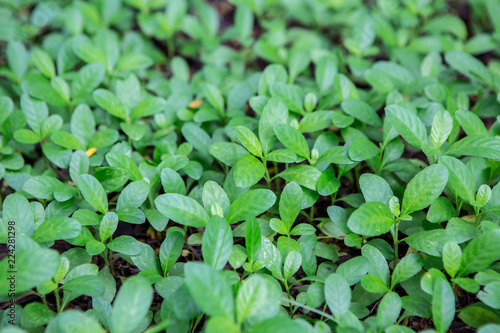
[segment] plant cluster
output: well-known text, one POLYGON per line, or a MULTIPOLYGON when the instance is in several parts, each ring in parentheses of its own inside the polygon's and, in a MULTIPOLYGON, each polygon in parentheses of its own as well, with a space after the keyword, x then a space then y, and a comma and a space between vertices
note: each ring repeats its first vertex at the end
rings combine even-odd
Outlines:
POLYGON ((385 0, 248 0, 220 1, 186 0, 110 0, 70 1, 0 0, 0 182, 1 205, 0 318, 1 332, 96 332, 241 333, 412 332, 422 330, 443 333, 468 326, 485 333, 500 332, 500 59, 500 0, 385 0))

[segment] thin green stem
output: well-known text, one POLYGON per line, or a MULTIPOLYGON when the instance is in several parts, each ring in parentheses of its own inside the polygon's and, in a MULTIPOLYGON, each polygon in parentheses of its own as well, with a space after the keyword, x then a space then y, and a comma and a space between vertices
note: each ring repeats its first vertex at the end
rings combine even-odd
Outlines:
POLYGON ((394 245, 394 269, 395 269, 398 263, 398 247, 399 243, 398 238, 398 231, 399 221, 395 221, 397 222, 394 225, 394 231, 393 235, 394 245))
POLYGON ((194 333, 196 328, 201 320, 203 316, 203 314, 199 314, 196 319, 196 320, 193 324, 193 326, 191 332, 192 333, 194 333))
POLYGON ((56 300, 57 312, 60 313, 61 311, 61 305, 59 293, 59 289, 56 289, 54 292, 54 293, 56 300))
POLYGON ((322 311, 316 309, 308 306, 304 304, 288 299, 283 298, 283 301, 285 301, 295 305, 302 308, 320 315, 326 318, 335 322, 337 322, 335 318, 322 311))
POLYGON ((160 322, 159 324, 150 328, 143 332, 144 333, 155 333, 165 331, 165 329, 171 325, 172 323, 171 321, 167 320, 160 322))
POLYGON ((45 295, 40 294, 39 296, 42 300, 44 304, 44 305, 48 307, 48 305, 45 295))
MULTIPOLYGON (((290 291, 291 288, 289 287, 287 282, 285 280, 285 287, 288 297, 288 301, 291 301, 292 299, 290 291)), ((293 318, 295 310, 291 303, 289 303, 290 311, 290 316, 293 318)))

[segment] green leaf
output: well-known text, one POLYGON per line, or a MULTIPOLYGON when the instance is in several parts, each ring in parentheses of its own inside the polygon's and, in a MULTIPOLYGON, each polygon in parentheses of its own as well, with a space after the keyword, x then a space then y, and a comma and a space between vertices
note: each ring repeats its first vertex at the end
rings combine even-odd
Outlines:
POLYGON ((227 220, 230 224, 245 220, 251 217, 255 217, 265 212, 274 205, 276 198, 275 194, 272 191, 264 189, 259 189, 255 190, 251 190, 239 196, 231 205, 227 215, 227 220))
POLYGON ((440 197, 438 197, 430 207, 427 213, 426 219, 430 222, 435 223, 439 223, 447 221, 452 218, 458 216, 455 208, 450 200, 443 196, 440 197))
POLYGON ((380 148, 376 146, 373 142, 368 139, 363 137, 360 137, 353 140, 349 148, 349 158, 353 161, 359 162, 360 161, 368 160, 378 155, 380 151, 380 148))
POLYGON ((292 51, 288 60, 288 65, 290 77, 289 78, 289 82, 295 81, 295 78, 309 66, 310 62, 310 52, 307 50, 300 49, 298 50, 292 50, 292 51))
POLYGON ((85 248, 88 254, 93 255, 98 255, 102 253, 106 248, 106 245, 105 245, 101 242, 94 239, 91 239, 85 244, 85 248))
POLYGON ((249 6, 242 4, 236 7, 234 19, 235 21, 235 25, 238 35, 238 40, 244 45, 248 46, 252 41, 252 35, 254 24, 254 15, 252 11, 249 6))
POLYGON ((333 111, 314 111, 314 112, 306 114, 300 121, 298 129, 301 133, 310 133, 319 131, 323 130, 327 128, 331 125, 332 121, 332 117, 334 113, 333 111))
POLYGON ((247 188, 255 184, 262 179, 266 171, 265 165, 255 157, 251 155, 243 155, 238 161, 235 166, 234 175, 234 179, 236 186, 243 188, 247 188))
POLYGON ((270 98, 267 104, 264 108, 260 119, 258 129, 260 142, 262 146, 262 150, 265 156, 271 150, 274 145, 278 140, 275 134, 275 129, 276 125, 281 124, 286 125, 288 117, 288 109, 282 99, 275 97, 270 98))
POLYGON ((284 124, 277 124, 274 129, 275 133, 279 140, 284 146, 303 158, 310 159, 310 153, 308 145, 306 140, 302 134, 296 129, 288 125, 284 124))
POLYGON ((78 178, 80 175, 87 174, 89 170, 89 159, 85 152, 81 150, 77 150, 72 155, 69 168, 69 172, 71 179, 76 186, 78 186, 78 178))
POLYGON ((100 182, 104 189, 106 193, 114 192, 122 187, 129 179, 130 173, 124 169, 108 167, 109 168, 104 168, 94 173, 94 177, 100 182))
POLYGON ((39 48, 37 48, 31 51, 31 59, 34 64, 39 71, 44 75, 49 78, 55 77, 55 68, 54 63, 51 58, 49 54, 45 51, 39 48))
POLYGON ((439 110, 435 115, 433 119, 430 136, 431 145, 436 149, 439 149, 447 139, 451 133, 453 129, 453 119, 447 110, 439 110))
POLYGON ((462 259, 462 251, 457 242, 453 241, 449 241, 444 244, 442 253, 443 265, 446 271, 450 276, 452 278, 454 278, 459 269, 461 265, 462 259))
POLYGON ((454 239, 444 230, 442 229, 431 230, 418 232, 413 234, 406 238, 405 237, 405 242, 411 247, 418 251, 426 253, 430 255, 440 257, 445 243, 454 239))
POLYGON ((339 265, 336 273, 340 275, 347 281, 349 285, 353 285, 361 281, 362 277, 366 275, 369 269, 369 261, 365 257, 359 256, 351 259, 339 265))
POLYGON ((289 85, 281 82, 276 82, 271 85, 270 93, 274 97, 278 97, 282 99, 285 103, 287 107, 290 111, 295 112, 300 114, 304 114, 303 103, 302 104, 303 99, 302 90, 298 87, 293 85, 289 85))
POLYGON ((251 266, 258 257, 261 251, 262 243, 261 229, 255 217, 252 217, 247 220, 246 224, 245 233, 245 244, 247 251, 248 260, 251 266))
POLYGON ((181 176, 175 171, 167 167, 161 170, 161 182, 165 193, 175 193, 183 195, 186 195, 186 186, 181 176))
POLYGON ((465 155, 476 156, 495 159, 500 159, 500 139, 494 137, 478 135, 471 135, 473 136, 468 136, 454 143, 444 154, 447 155, 458 157, 465 155))
POLYGON ((377 315, 376 319, 377 327, 384 330, 389 326, 393 324, 398 320, 402 307, 402 302, 400 297, 397 293, 393 292, 389 292, 381 300, 377 310, 377 315))
POLYGON ((15 193, 7 196, 3 202, 3 220, 8 222, 9 221, 15 221, 16 225, 16 233, 19 235, 24 235, 28 237, 32 237, 35 227, 33 210, 30 207, 28 200, 23 196, 19 194, 15 193))
POLYGON ((216 270, 222 270, 225 266, 230 257, 233 245, 233 240, 232 229, 225 219, 218 216, 211 216, 203 234, 202 245, 202 251, 204 262, 216 270))
POLYGON ((488 135, 488 132, 483 122, 475 113, 468 111, 463 110, 459 110, 455 112, 455 116, 460 125, 468 136, 477 135, 488 135))
POLYGON ((47 176, 37 176, 29 179, 24 183, 23 190, 32 195, 41 199, 52 200, 53 198, 53 193, 56 187, 62 184, 59 180, 53 177, 47 176))
POLYGON ((260 259, 264 264, 265 267, 271 271, 274 277, 278 279, 283 281, 282 272, 281 273, 282 265, 282 258, 280 252, 276 246, 270 241, 266 238, 262 237, 262 249, 260 255, 260 259))
POLYGON ((106 160, 110 166, 117 168, 121 168, 127 170, 130 175, 130 179, 134 181, 138 181, 143 179, 142 175, 136 163, 128 156, 120 152, 116 151, 113 151, 106 154, 106 160))
POLYGON ((287 228, 288 232, 290 232, 291 228, 300 212, 302 204, 303 197, 303 193, 301 187, 295 182, 291 182, 286 185, 282 192, 280 199, 279 206, 279 210, 280 216, 282 220, 285 224, 287 228))
POLYGON ((479 291, 477 295, 478 298, 484 303, 489 306, 493 308, 498 309, 500 308, 500 300, 498 296, 499 294, 500 296, 500 281, 495 281, 490 283, 489 283, 484 287, 483 291, 479 291))
POLYGON ((212 317, 224 317, 234 321, 234 315, 235 309, 234 298, 232 289, 225 279, 221 272, 215 270, 207 265, 200 263, 191 263, 184 265, 184 272, 186 279, 186 284, 193 298, 201 309, 208 315, 212 317))
MULTIPOLYGON (((477 328, 493 323, 500 324, 500 315, 497 311, 490 308, 479 302, 470 305, 466 307, 459 312, 458 317, 468 325, 477 328)), ((483 332, 480 330, 481 333, 483 332)))
POLYGON ((22 315, 20 321, 21 326, 28 329, 33 328, 47 324, 51 319, 55 317, 56 314, 52 311, 45 305, 40 303, 29 303, 23 308, 22 315))
POLYGON ((68 239, 73 238, 78 236, 83 229, 78 221, 68 217, 57 216, 42 222, 44 223, 40 224, 33 234, 32 239, 40 243, 45 242, 49 242, 62 239, 68 239))
POLYGON ((160 112, 164 111, 167 106, 166 101, 162 98, 153 96, 148 96, 141 100, 134 109, 131 116, 133 118, 142 118, 150 116, 160 112))
POLYGON ((330 310, 336 318, 339 318, 347 313, 349 309, 351 302, 351 290, 349 285, 345 279, 339 274, 333 273, 328 276, 325 281, 325 296, 326 302, 330 310))
MULTIPOLYGON (((116 238, 111 241, 106 246, 112 251, 132 256, 139 255, 141 252, 140 243, 134 238, 130 236, 124 235, 116 238)), ((161 253, 161 247, 160 250, 161 253)))
POLYGON ((268 161, 276 162, 281 163, 292 163, 296 162, 297 158, 296 154, 291 151, 287 149, 276 149, 269 153, 265 158, 268 161))
POLYGON ((15 74, 19 82, 26 72, 28 68, 29 54, 22 42, 11 40, 7 45, 6 53, 8 65, 15 74))
POLYGON ((87 147, 90 142, 94 136, 95 132, 95 122, 94 117, 88 106, 84 105, 80 105, 76 107, 71 118, 70 128, 73 135, 80 143, 83 147, 87 147))
POLYGON ((222 187, 215 182, 210 180, 205 183, 203 188, 203 192, 202 197, 203 204, 206 210, 210 210, 213 204, 216 203, 220 205, 223 210, 224 216, 226 216, 230 206, 230 201, 226 192, 222 188, 222 187))
POLYGON ((369 261, 370 267, 368 272, 379 277, 388 287, 389 283, 389 268, 387 262, 385 258, 379 250, 370 244, 367 244, 362 247, 362 256, 366 258, 369 261))
POLYGON ((434 284, 432 302, 432 318, 437 331, 440 333, 446 333, 448 330, 455 316, 455 297, 452 289, 448 282, 445 279, 439 278, 434 284))
POLYGON ((216 142, 210 146, 209 150, 210 154, 223 163, 229 166, 234 167, 239 159, 243 156, 249 154, 244 148, 237 144, 229 142, 216 142))
POLYGON ((87 202, 94 208, 98 211, 104 214, 108 213, 108 203, 107 196, 102 186, 96 178, 91 175, 85 174, 87 175, 80 175, 78 178, 78 185, 81 192, 87 202))
POLYGON ((384 293, 388 291, 388 289, 384 282, 377 276, 370 274, 366 274, 368 275, 363 276, 361 280, 361 286, 367 291, 371 293, 384 293))
POLYGON ((396 285, 409 279, 417 274, 422 268, 424 264, 424 259, 420 254, 416 253, 412 253, 405 256, 398 264, 394 270, 392 276, 391 289, 393 289, 396 285))
POLYGON ((238 139, 241 143, 249 152, 258 157, 262 157, 262 148, 260 142, 255 134, 245 126, 238 126, 236 129, 236 134, 238 139))
POLYGON ((478 59, 469 54, 465 53, 461 51, 450 51, 445 54, 445 59, 448 64, 454 69, 468 77, 475 80, 479 79, 483 81, 487 84, 491 84, 492 80, 491 74, 483 63, 478 59))
POLYGON ((390 105, 385 108, 386 115, 388 120, 396 130, 408 143, 421 150, 422 145, 428 143, 426 128, 422 121, 411 111, 405 108, 395 105, 390 105))
MULTIPOLYGON (((16 275, 16 293, 20 293, 25 292, 47 281, 55 276, 58 271, 60 263, 60 257, 58 251, 47 249, 41 249, 36 242, 30 239, 18 237, 16 243, 15 261, 16 275)), ((0 295, 7 296, 10 288, 10 282, 6 278, 0 279, 0 295)), ((0 270, 4 272, 12 271, 9 267, 8 257, 5 257, 0 263, 0 270)))
POLYGON ((209 84, 208 83, 204 85, 204 92, 205 96, 212 107, 213 107, 222 115, 224 115, 225 111, 224 104, 224 100, 222 95, 220 91, 215 85, 209 84))
POLYGON ((26 129, 19 129, 14 132, 14 139, 20 142, 20 143, 29 144, 34 144, 40 142, 40 138, 37 134, 30 130, 26 129))
POLYGON ((500 257, 500 247, 498 247, 500 240, 500 232, 497 230, 492 230, 484 232, 473 239, 467 246, 463 252, 462 261, 458 276, 465 276, 472 273, 480 271, 488 267, 496 260, 500 257))
POLYGON ((46 329, 47 333, 67 332, 84 333, 102 333, 106 332, 102 327, 97 320, 85 313, 80 311, 74 310, 67 310, 55 317, 49 324, 46 329))
POLYGON ((113 304, 110 326, 112 331, 118 333, 128 333, 134 331, 146 316, 151 304, 153 297, 153 290, 147 279, 141 276, 132 276, 125 281, 118 292, 113 304))
POLYGON ((104 89, 96 89, 92 95, 95 101, 99 106, 112 115, 119 118, 123 119, 127 119, 128 117, 126 108, 116 95, 109 91, 104 89))
POLYGON ((411 213, 425 208, 430 205, 440 196, 446 185, 448 178, 448 171, 443 165, 432 165, 419 172, 409 183, 406 188, 403 198, 402 204, 401 215, 407 215, 411 213))
POLYGON ((184 235, 180 232, 174 231, 169 233, 168 233, 165 239, 162 243, 160 247, 160 261, 162 269, 163 275, 166 276, 169 271, 179 258, 182 252, 184 244, 184 235))
POLYGON ((353 164, 353 161, 349 159, 347 147, 343 146, 338 146, 340 147, 333 147, 325 151, 318 160, 317 163, 323 162, 337 164, 353 164))
POLYGON ((280 173, 274 177, 280 177, 289 182, 295 182, 302 186, 315 191, 318 181, 322 174, 317 168, 308 165, 301 164, 292 166, 280 173))
POLYGON ((366 236, 378 236, 387 233, 391 228, 394 223, 392 215, 387 206, 378 202, 368 202, 361 205, 349 218, 347 225, 355 233, 366 236))
POLYGON ((394 88, 393 82, 389 76, 383 71, 375 69, 369 69, 365 71, 364 76, 365 80, 375 89, 382 93, 387 93, 391 92, 394 88))
POLYGON ((377 127, 382 127, 382 122, 374 109, 370 105, 365 102, 358 99, 346 99, 341 103, 342 110, 346 112, 349 115, 367 124, 377 127))
POLYGON ((286 281, 290 278, 298 271, 302 264, 302 257, 300 253, 296 251, 292 251, 290 252, 289 252, 285 260, 283 271, 283 275, 286 281))
POLYGON ((448 184, 457 195, 464 200, 469 203, 473 203, 474 201, 476 189, 475 184, 474 178, 470 170, 464 163, 457 159, 449 156, 442 156, 439 160, 439 164, 444 165, 448 170, 448 184))
POLYGON ((245 281, 240 288, 236 297, 236 312, 237 322, 241 323, 248 319, 258 316, 267 317, 277 314, 281 300, 273 290, 269 287, 269 283, 261 275, 253 275, 245 281))
POLYGON ((359 179, 359 184, 364 197, 366 202, 377 202, 384 203, 389 208, 389 201, 393 194, 392 190, 390 186, 385 179, 379 176, 373 174, 365 173, 359 179))
POLYGON ((75 78, 71 82, 71 93, 75 104, 79 102, 87 102, 95 88, 97 88, 102 81, 105 75, 105 68, 103 64, 96 62, 90 63, 82 67, 78 72, 75 78))
POLYGON ((127 208, 137 208, 141 206, 143 202, 147 199, 148 193, 149 195, 150 186, 148 182, 144 180, 140 180, 138 181, 132 182, 125 187, 121 192, 118 198, 116 208, 116 212, 123 210, 127 208))
POLYGON ((125 134, 132 140, 137 141, 143 138, 147 131, 147 127, 146 125, 142 123, 128 124, 124 123, 120 123, 120 127, 125 134))
POLYGON ((110 212, 106 214, 105 214, 100 223, 99 230, 99 234, 102 242, 104 242, 113 235, 118 225, 118 217, 115 212, 110 212))
POLYGON ((334 173, 328 170, 325 170, 322 174, 318 180, 317 186, 317 190, 320 195, 324 196, 328 196, 338 191, 341 185, 340 181, 337 179, 334 173))
POLYGON ((26 116, 26 120, 29 126, 37 135, 41 134, 40 130, 44 121, 48 116, 48 108, 46 103, 33 100, 26 93, 21 96, 20 102, 22 113, 26 116))
POLYGON ((200 127, 193 123, 186 123, 181 127, 181 132, 185 139, 198 151, 203 154, 208 154, 210 146, 212 143, 212 138, 200 127))
POLYGON ((51 136, 52 141, 58 145, 65 148, 74 150, 78 150, 83 149, 83 148, 78 140, 71 134, 67 132, 63 131, 55 131, 51 136))
POLYGON ((208 223, 209 217, 203 207, 195 200, 189 197, 173 193, 170 193, 158 196, 155 200, 155 205, 161 213, 179 224, 196 227, 204 227, 208 223))
POLYGON ((95 297, 102 296, 105 290, 104 283, 100 277, 92 275, 83 275, 74 278, 63 284, 62 289, 73 292, 77 294, 95 297))

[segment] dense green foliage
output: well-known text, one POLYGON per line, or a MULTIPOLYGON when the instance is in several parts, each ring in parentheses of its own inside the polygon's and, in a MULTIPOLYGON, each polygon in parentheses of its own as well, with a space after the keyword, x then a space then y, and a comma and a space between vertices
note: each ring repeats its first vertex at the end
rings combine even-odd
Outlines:
POLYGON ((374 0, 240 0, 236 1, 168 0, 108 0, 70 1, 0 0, 0 172, 2 208, 0 277, 0 326, 1 332, 161 332, 176 333, 411 332, 424 329, 441 333, 468 325, 484 333, 500 332, 500 46, 500 0, 374 0))

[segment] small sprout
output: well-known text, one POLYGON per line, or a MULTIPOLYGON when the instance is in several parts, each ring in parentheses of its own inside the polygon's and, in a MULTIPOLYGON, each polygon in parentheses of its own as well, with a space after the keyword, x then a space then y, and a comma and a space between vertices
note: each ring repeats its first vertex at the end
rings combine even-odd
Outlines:
POLYGON ((299 127, 299 123, 297 119, 293 119, 290 124, 290 126, 296 129, 300 128, 299 127))
POLYGON ((490 199, 492 194, 492 190, 491 189, 488 185, 484 184, 479 187, 479 188, 476 195, 476 202, 479 207, 483 207, 490 199))
POLYGON ((389 201, 389 207, 391 212, 394 216, 399 217, 400 215, 400 205, 399 200, 396 196, 392 196, 389 201))
POLYGON ((318 149, 314 148, 311 151, 311 158, 312 162, 316 162, 317 161, 319 157, 319 153, 318 149))
POLYGON ((221 205, 218 203, 216 202, 212 204, 211 209, 211 214, 214 215, 221 216, 219 217, 224 217, 223 209, 221 205))
POLYGON ((318 100, 317 96, 313 93, 308 93, 305 97, 304 102, 304 106, 307 113, 308 111, 308 113, 313 111, 317 104, 318 100))

